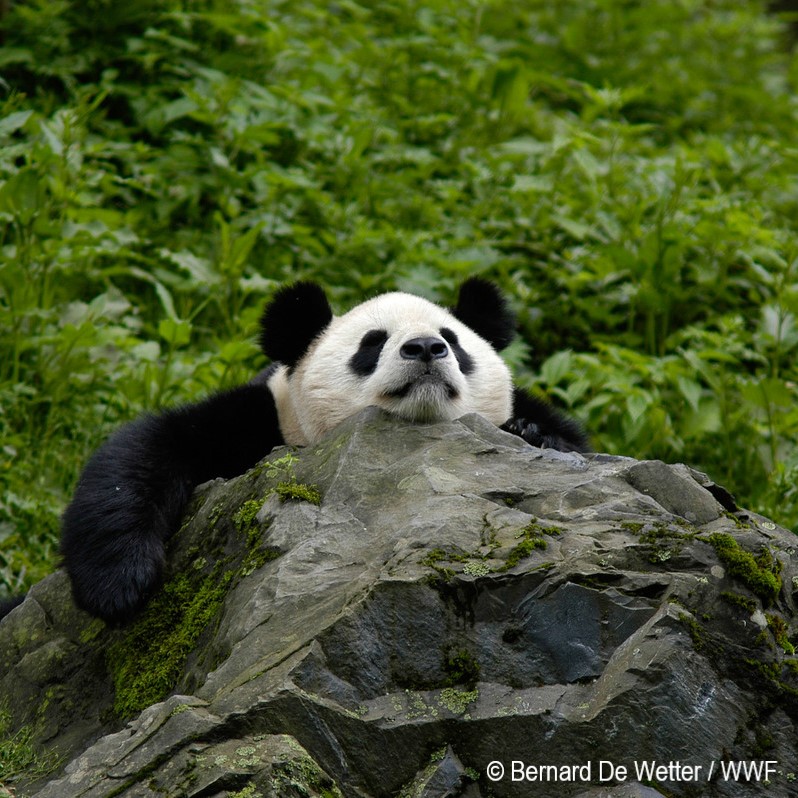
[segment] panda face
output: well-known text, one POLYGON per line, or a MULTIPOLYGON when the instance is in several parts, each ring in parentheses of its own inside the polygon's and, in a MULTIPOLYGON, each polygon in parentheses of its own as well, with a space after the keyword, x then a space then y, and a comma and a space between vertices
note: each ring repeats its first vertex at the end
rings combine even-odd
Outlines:
POLYGON ((311 444, 352 414, 372 405, 415 423, 450 420, 470 412, 479 413, 498 425, 508 420, 512 409, 512 385, 509 369, 493 347, 447 310, 419 297, 402 293, 388 293, 362 303, 341 317, 334 317, 291 368, 282 366, 268 382, 276 401, 283 435, 289 444, 311 444))

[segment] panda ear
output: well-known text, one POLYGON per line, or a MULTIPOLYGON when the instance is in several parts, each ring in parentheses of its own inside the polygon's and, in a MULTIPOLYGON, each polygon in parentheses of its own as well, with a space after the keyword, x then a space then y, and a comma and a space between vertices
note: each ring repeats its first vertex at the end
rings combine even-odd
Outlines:
POLYGON ((290 367, 294 366, 306 352, 314 339, 325 329, 333 318, 333 314, 323 289, 319 285, 309 282, 300 282, 279 289, 264 311, 260 321, 260 345, 262 350, 271 360, 280 362, 290 367))
POLYGON ((508 346, 515 336, 515 317, 507 301, 496 285, 482 278, 475 277, 469 279, 462 284, 459 293, 458 302, 452 313, 460 321, 490 343, 495 349, 500 350, 508 346))

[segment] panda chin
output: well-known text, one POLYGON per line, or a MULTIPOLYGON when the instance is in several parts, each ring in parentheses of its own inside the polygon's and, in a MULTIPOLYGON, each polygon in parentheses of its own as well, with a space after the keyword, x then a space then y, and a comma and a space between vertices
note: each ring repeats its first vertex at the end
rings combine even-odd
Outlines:
POLYGON ((455 410, 459 393, 456 387, 437 374, 425 373, 384 395, 389 402, 389 412, 409 420, 419 422, 430 422, 451 419, 459 415, 455 410))

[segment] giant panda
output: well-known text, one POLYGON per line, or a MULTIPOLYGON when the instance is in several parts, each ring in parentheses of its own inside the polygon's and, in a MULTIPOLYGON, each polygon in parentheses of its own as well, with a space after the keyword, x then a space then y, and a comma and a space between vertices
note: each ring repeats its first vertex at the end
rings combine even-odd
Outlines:
POLYGON ((159 584, 164 565, 165 543, 176 530, 194 487, 210 478, 240 475, 279 444, 312 445, 343 420, 371 404, 410 422, 435 422, 475 412, 534 445, 568 451, 586 451, 589 443, 579 425, 545 403, 514 387, 508 368, 498 353, 513 339, 515 324, 507 303, 493 283, 474 277, 461 286, 456 306, 449 310, 417 296, 398 292, 378 295, 336 318, 320 285, 301 281, 278 291, 261 318, 260 345, 273 364, 247 384, 156 415, 147 415, 119 429, 89 460, 63 518, 61 551, 78 606, 111 623, 125 622, 138 612, 159 584))

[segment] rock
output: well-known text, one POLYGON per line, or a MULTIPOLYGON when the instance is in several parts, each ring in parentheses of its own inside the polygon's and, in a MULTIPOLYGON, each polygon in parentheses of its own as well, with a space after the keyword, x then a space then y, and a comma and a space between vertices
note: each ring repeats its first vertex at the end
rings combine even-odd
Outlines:
POLYGON ((794 796, 798 763, 798 660, 794 652, 798 566, 795 536, 753 513, 737 510, 728 492, 688 467, 602 455, 583 456, 533 448, 474 415, 446 424, 411 426, 370 409, 345 423, 319 445, 295 452, 282 448, 239 479, 211 482, 198 489, 184 525, 170 544, 169 573, 163 590, 132 626, 114 630, 74 609, 61 571, 40 583, 0 626, 0 778, 20 796, 47 798, 170 796, 330 796, 387 797, 568 796, 626 798, 660 796, 794 796))

